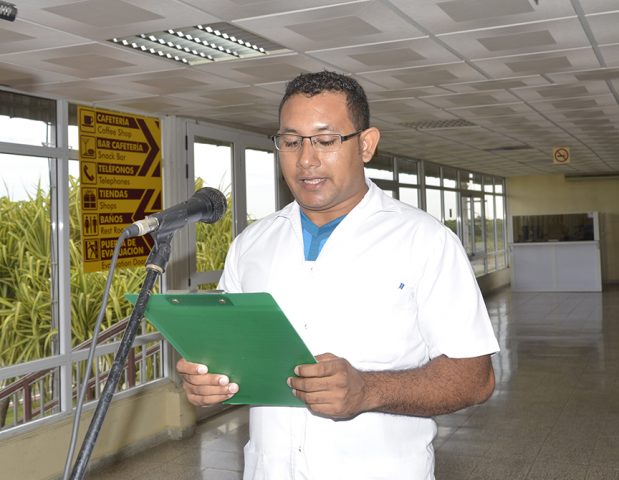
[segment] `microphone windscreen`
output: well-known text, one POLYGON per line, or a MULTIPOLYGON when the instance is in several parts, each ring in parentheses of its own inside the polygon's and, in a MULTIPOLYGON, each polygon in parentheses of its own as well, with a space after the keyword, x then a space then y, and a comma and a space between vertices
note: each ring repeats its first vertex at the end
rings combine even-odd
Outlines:
POLYGON ((225 195, 219 190, 209 187, 204 187, 196 192, 193 197, 201 200, 206 207, 204 210, 204 214, 200 221, 206 223, 214 223, 220 220, 224 215, 227 209, 227 201, 225 195))

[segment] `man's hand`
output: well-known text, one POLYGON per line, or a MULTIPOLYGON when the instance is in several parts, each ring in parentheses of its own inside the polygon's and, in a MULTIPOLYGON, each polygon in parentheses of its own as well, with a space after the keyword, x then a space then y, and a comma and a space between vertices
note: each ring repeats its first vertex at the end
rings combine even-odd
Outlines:
POLYGON ((417 368, 392 371, 365 372, 357 370, 346 360, 327 353, 316 357, 318 364, 297 366, 294 371, 298 378, 292 377, 287 381, 296 396, 306 403, 309 409, 316 414, 335 419, 350 419, 363 412, 376 412, 427 417, 450 413, 469 406, 481 403, 488 399, 494 390, 495 381, 490 355, 467 358, 451 358, 441 355, 417 368))
POLYGON ((224 375, 208 373, 208 368, 204 365, 187 362, 184 358, 177 362, 176 369, 183 381, 183 388, 190 403, 197 406, 207 406, 217 404, 229 399, 239 391, 239 386, 234 383, 230 383, 228 377, 224 375))
POLYGON ((293 394, 304 402, 313 413, 335 419, 347 419, 352 418, 361 413, 367 408, 367 391, 362 372, 358 371, 345 359, 329 353, 316 356, 319 363, 300 365, 295 368, 295 374, 299 376, 288 378, 288 384, 293 390, 293 394))

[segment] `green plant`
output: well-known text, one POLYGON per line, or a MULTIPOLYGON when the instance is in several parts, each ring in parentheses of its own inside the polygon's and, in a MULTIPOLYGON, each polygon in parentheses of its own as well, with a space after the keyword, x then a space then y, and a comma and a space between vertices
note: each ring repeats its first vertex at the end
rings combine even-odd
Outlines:
MULTIPOLYGON (((49 193, 39 186, 27 201, 12 201, 7 197, 0 197, 0 367, 37 359, 56 353, 57 326, 52 315, 52 290, 50 200, 49 193)), ((71 176, 69 188, 69 239, 71 306, 71 336, 73 347, 91 338, 101 304, 108 271, 83 273, 82 256, 79 181, 71 176)), ((228 198, 228 209, 222 220, 211 225, 197 224, 197 261, 199 270, 217 270, 223 268, 226 253, 232 238, 231 198, 228 198)), ((102 328, 106 328, 130 314, 132 306, 124 297, 125 292, 138 292, 145 277, 145 268, 117 269, 112 283, 102 328)), ((114 358, 110 355, 99 359, 99 370, 104 371, 114 358)), ((0 405, 0 427, 4 420, 7 405, 0 405)), ((197 179, 196 188, 202 188, 203 180, 197 179)), ((148 361, 148 369, 153 369, 152 361, 148 361)), ((9 383, 14 379, 7 379, 4 383, 9 383)), ((46 389, 52 389, 51 381, 46 389)))
MULTIPOLYGON (((222 270, 224 265, 226 254, 232 240, 233 224, 232 210, 233 210, 231 194, 227 196, 227 209, 222 219, 213 224, 200 223, 196 224, 196 267, 198 271, 222 270)), ((196 179, 195 188, 197 190, 203 187, 204 183, 202 178, 196 179)))

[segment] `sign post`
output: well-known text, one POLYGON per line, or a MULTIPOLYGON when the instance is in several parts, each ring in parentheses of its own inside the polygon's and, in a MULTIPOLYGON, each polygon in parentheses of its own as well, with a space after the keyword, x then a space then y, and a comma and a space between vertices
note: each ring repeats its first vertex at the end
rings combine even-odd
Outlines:
MULTIPOLYGON (((162 209, 161 154, 161 132, 159 119, 87 107, 78 106, 80 176, 80 190, 83 266, 84 272, 106 270, 109 266, 117 239, 124 227, 162 209)), ((149 236, 126 239, 121 250, 117 265, 122 268, 144 265, 152 246, 152 240, 149 236)))

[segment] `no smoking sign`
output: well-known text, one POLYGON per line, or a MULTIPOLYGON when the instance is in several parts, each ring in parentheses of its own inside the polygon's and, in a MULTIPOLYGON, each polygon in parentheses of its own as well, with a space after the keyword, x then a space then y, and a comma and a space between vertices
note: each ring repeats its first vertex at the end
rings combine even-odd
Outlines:
POLYGON ((566 164, 570 163, 570 151, 569 147, 555 147, 553 150, 553 164, 566 164))

